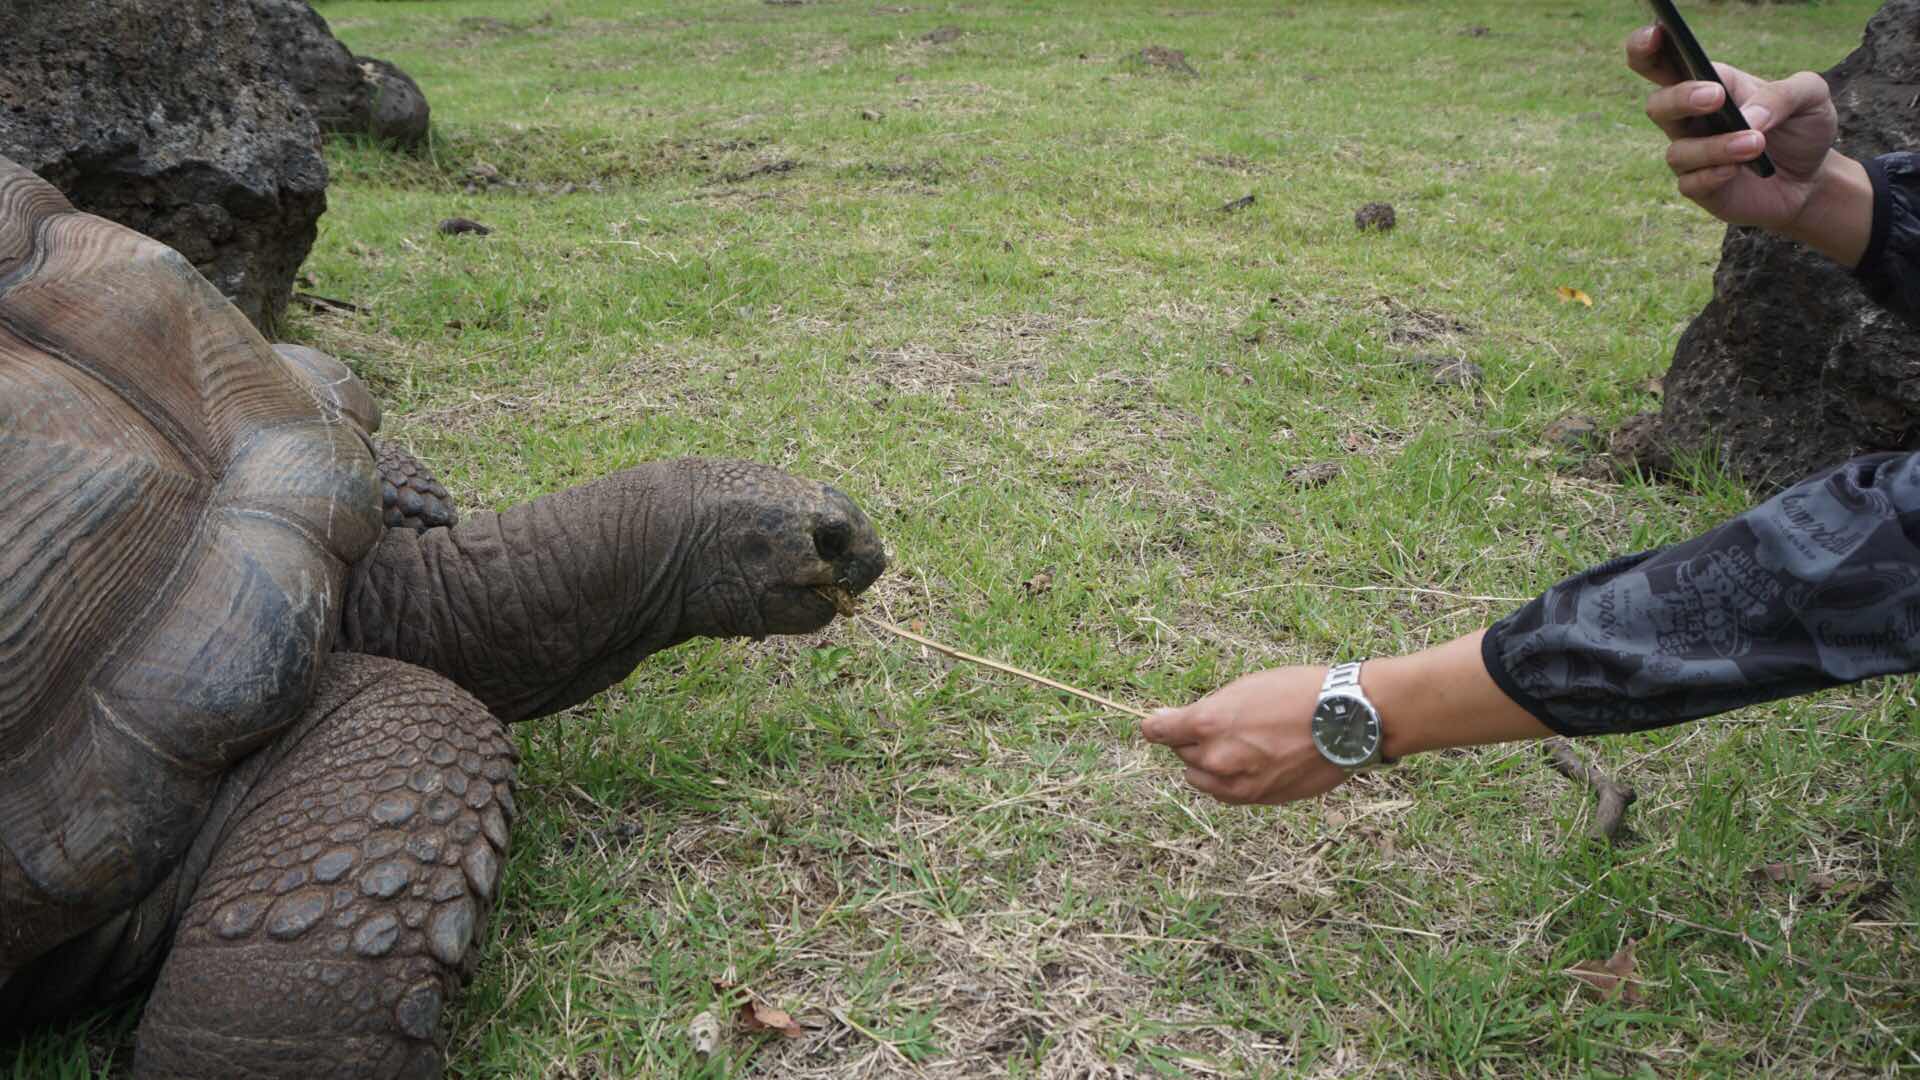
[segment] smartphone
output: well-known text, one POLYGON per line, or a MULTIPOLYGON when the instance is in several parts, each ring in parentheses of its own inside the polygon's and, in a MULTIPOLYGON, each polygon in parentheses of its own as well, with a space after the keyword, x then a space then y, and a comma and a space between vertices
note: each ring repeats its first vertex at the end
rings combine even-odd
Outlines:
MULTIPOLYGON (((1662 51, 1669 65, 1697 81, 1710 81, 1725 86, 1708 57, 1670 0, 1647 0, 1662 31, 1662 51)), ((1728 92, 1717 112, 1696 119, 1693 123, 1701 128, 1700 134, 1722 134, 1750 129, 1749 125, 1728 92)), ((1764 151, 1759 157, 1745 163, 1747 167, 1763 178, 1773 176, 1776 167, 1764 151)))

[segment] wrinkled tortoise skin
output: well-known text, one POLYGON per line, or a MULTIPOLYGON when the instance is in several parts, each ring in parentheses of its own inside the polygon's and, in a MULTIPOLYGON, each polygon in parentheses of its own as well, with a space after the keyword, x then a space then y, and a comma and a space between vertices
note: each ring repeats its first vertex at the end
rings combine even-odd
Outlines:
POLYGON ((555 714, 621 681, 648 655, 692 638, 812 632, 835 617, 823 590, 864 591, 887 564, 873 525, 841 491, 760 464, 702 459, 644 463, 507 509, 458 516, 444 486, 401 448, 374 442, 381 411, 364 384, 339 360, 303 345, 272 346, 173 250, 75 209, 36 176, 0 158, 0 1030, 95 1009, 153 986, 135 1040, 136 1077, 437 1077, 443 1072, 443 1012, 474 965, 500 888, 514 812, 514 744, 505 723, 555 714))

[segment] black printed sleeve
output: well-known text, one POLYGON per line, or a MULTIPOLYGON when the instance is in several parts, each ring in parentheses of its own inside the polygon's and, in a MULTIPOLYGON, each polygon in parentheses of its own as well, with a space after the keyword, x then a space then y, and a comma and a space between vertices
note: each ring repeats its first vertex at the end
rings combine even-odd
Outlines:
POLYGON ((1864 162, 1874 190, 1873 222, 1869 245, 1855 272, 1861 283, 1877 301, 1910 320, 1920 322, 1920 153, 1904 152, 1885 155, 1864 162))
POLYGON ((1699 537, 1665 549, 1623 557, 1563 581, 1493 627, 1483 639, 1483 660, 1500 688, 1550 728, 1570 736, 1657 728, 1755 703, 1920 667, 1920 454, 1865 456, 1808 480, 1699 537))

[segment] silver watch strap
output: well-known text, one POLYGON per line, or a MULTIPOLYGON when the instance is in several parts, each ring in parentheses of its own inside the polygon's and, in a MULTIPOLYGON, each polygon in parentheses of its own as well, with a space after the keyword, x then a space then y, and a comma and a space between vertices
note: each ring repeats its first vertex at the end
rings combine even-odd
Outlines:
POLYGON ((1357 690, 1359 686, 1359 674, 1364 661, 1356 661, 1331 666, 1328 670, 1321 689, 1322 694, 1350 688, 1357 690))

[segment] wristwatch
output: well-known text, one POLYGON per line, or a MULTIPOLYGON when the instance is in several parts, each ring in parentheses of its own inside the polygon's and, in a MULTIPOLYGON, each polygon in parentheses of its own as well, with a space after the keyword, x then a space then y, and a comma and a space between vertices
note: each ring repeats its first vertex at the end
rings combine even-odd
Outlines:
POLYGON ((1379 712, 1361 689, 1359 678, 1362 662, 1350 662, 1329 667, 1312 715, 1311 735, 1314 745, 1327 760, 1350 773, 1393 763, 1383 755, 1384 736, 1379 712))

